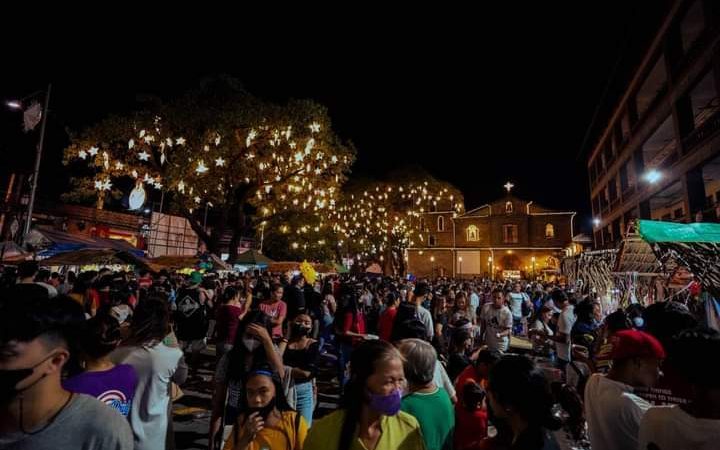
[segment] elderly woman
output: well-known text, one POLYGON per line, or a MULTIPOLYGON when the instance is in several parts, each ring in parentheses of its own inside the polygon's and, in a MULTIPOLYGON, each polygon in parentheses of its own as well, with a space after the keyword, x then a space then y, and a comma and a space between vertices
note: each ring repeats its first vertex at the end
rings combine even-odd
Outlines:
POLYGON ((398 348, 405 360, 403 364, 409 392, 402 400, 402 410, 414 416, 418 419, 427 450, 441 450, 451 447, 453 437, 454 419, 454 409, 447 392, 435 384, 433 380, 435 365, 437 355, 434 348, 428 343, 419 339, 406 339, 399 343, 398 348))

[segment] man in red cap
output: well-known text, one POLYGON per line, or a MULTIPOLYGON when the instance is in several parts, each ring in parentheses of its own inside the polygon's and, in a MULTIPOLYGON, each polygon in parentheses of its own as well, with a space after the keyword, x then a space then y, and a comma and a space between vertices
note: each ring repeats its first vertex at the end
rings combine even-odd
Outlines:
POLYGON ((665 357, 665 352, 659 341, 649 334, 636 330, 622 330, 613 335, 612 367, 607 375, 595 374, 590 377, 585 387, 585 411, 592 450, 637 450, 639 426, 644 414, 652 405, 632 392, 634 387, 652 387, 658 381, 660 364, 665 357))

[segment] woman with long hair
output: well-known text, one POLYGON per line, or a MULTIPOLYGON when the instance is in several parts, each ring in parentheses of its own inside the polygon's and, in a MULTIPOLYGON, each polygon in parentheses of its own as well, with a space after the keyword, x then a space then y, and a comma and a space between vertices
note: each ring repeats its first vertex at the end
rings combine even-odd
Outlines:
POLYGON ((407 387, 403 369, 403 359, 398 350, 387 342, 378 340, 365 342, 358 346, 353 353, 350 362, 350 379, 346 385, 341 401, 340 409, 315 422, 305 442, 304 450, 348 450, 361 448, 383 450, 416 450, 425 448, 423 439, 418 422, 413 416, 400 411, 403 391, 407 387))
POLYGON ((224 425, 232 425, 243 410, 244 380, 252 368, 261 365, 269 365, 275 373, 282 374, 284 369, 281 357, 271 339, 272 321, 270 317, 258 310, 251 310, 238 325, 233 348, 219 359, 215 374, 215 388, 213 393, 211 418, 209 433, 209 449, 216 449, 230 429, 225 430, 224 425))
POLYGON ((550 387, 542 371, 536 367, 532 361, 526 357, 515 355, 507 355, 500 359, 490 370, 487 394, 491 409, 495 416, 505 424, 511 436, 508 436, 511 450, 531 450, 549 448, 552 438, 547 430, 557 430, 562 423, 552 414, 553 398, 550 387))
POLYGON ((164 339, 171 333, 170 316, 167 299, 152 296, 144 299, 135 309, 128 336, 120 347, 112 353, 110 358, 113 363, 130 365, 135 369, 138 379, 135 395, 129 418, 134 435, 135 450, 153 450, 167 448, 172 448, 172 421, 170 415, 170 399, 171 383, 182 384, 187 376, 187 367, 183 359, 183 353, 178 347, 165 344, 164 339))
POLYGON ((285 366, 292 368, 290 374, 294 381, 296 397, 295 406, 298 411, 304 418, 307 424, 311 427, 315 403, 314 399, 316 394, 315 376, 317 369, 316 364, 319 353, 319 342, 311 338, 312 328, 312 320, 308 314, 299 314, 288 327, 287 342, 283 341, 279 346, 280 352, 283 356, 283 362, 285 366))
POLYGON ((290 450, 302 449, 307 433, 308 426, 301 414, 295 411, 290 407, 284 394, 281 379, 266 366, 251 370, 244 381, 245 389, 245 394, 242 398, 243 412, 239 415, 229 438, 224 447, 225 450, 253 450, 257 449, 290 450))

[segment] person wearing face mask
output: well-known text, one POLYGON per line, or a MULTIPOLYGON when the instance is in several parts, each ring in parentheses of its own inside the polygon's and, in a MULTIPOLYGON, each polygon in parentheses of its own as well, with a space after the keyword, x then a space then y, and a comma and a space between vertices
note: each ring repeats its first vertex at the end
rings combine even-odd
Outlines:
POLYGON ((332 413, 316 421, 311 429, 305 442, 304 450, 362 450, 366 449, 387 450, 424 450, 425 446, 418 422, 413 416, 401 411, 402 397, 406 384, 403 368, 403 358, 397 349, 387 342, 378 340, 364 342, 355 349, 351 357, 350 366, 350 379, 346 385, 339 410, 332 413))
POLYGON ((309 337, 312 331, 312 320, 307 314, 301 314, 295 318, 288 329, 287 338, 280 343, 279 349, 283 356, 284 365, 292 368, 291 375, 294 380, 296 398, 295 407, 304 418, 308 426, 312 426, 312 418, 314 407, 316 363, 319 353, 319 342, 309 337))
POLYGON ((301 414, 291 409, 285 397, 279 377, 273 374, 268 366, 252 370, 245 381, 244 412, 239 416, 225 445, 223 450, 261 450, 265 449, 280 450, 301 450, 307 434, 308 426, 301 414))
POLYGON ((230 427, 244 410, 243 398, 245 389, 244 380, 252 368, 264 365, 269 365, 275 373, 284 374, 285 370, 279 350, 274 344, 271 337, 271 331, 274 324, 271 317, 258 310, 250 310, 237 327, 235 342, 232 349, 221 357, 216 368, 209 433, 209 449, 221 448, 221 444, 227 437, 230 431, 230 427))
POLYGON ((61 376, 75 343, 74 332, 84 319, 82 307, 67 297, 60 296, 53 299, 24 299, 6 302, 0 313, 0 448, 11 450, 100 449, 133 450, 133 437, 130 427, 122 415, 88 395, 71 393, 61 386, 61 376))

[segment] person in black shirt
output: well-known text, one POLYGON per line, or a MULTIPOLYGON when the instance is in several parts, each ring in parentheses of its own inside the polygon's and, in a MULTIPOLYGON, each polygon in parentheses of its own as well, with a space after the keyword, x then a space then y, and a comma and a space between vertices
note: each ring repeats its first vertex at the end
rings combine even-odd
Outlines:
POLYGON ((311 317, 306 314, 300 314, 291 322, 285 337, 278 348, 283 355, 284 366, 292 367, 291 374, 295 383, 296 399, 296 409, 305 419, 309 426, 311 425, 314 408, 316 364, 319 352, 319 342, 309 337, 313 326, 311 317))

